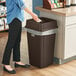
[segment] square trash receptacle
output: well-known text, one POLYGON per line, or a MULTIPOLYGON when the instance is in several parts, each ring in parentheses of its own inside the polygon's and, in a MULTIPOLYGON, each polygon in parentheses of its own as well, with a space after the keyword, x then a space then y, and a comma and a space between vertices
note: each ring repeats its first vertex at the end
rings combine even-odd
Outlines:
POLYGON ((29 61, 31 65, 36 66, 41 68, 46 67, 52 64, 53 63, 54 51, 55 40, 55 36, 57 31, 57 24, 56 20, 54 20, 47 18, 41 17, 39 18, 43 21, 42 22, 38 22, 40 23, 34 21, 33 19, 27 20, 26 27, 25 28, 27 32, 28 45, 29 57, 29 61))

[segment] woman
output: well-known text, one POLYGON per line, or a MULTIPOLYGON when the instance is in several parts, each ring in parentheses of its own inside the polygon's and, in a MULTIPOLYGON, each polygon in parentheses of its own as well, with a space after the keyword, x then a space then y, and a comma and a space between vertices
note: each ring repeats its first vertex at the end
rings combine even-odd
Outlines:
POLYGON ((23 0, 6 0, 7 12, 7 22, 9 26, 8 40, 6 45, 5 52, 4 53, 2 62, 4 71, 9 72, 7 73, 15 74, 16 72, 10 65, 10 59, 12 50, 13 48, 13 61, 15 62, 14 66, 15 64, 15 67, 22 67, 26 68, 30 66, 30 65, 22 63, 20 59, 20 48, 21 34, 22 26, 22 22, 24 19, 23 11, 24 12, 25 11, 30 14, 35 21, 39 21, 39 20, 38 16, 27 8, 24 3, 23 0))

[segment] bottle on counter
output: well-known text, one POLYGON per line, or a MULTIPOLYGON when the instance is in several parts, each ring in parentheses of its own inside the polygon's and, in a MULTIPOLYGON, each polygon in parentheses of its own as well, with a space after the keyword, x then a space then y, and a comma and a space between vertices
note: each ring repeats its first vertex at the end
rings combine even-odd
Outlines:
POLYGON ((59 0, 54 0, 54 3, 58 6, 56 7, 60 7, 60 5, 58 1, 59 0))
POLYGON ((65 8, 66 2, 66 0, 60 0, 58 1, 62 2, 62 7, 65 8))
MULTIPOLYGON (((50 0, 53 6, 53 8, 57 8, 56 4, 54 2, 54 0, 51 0, 50 0)), ((58 0, 55 0, 56 2, 58 0)))

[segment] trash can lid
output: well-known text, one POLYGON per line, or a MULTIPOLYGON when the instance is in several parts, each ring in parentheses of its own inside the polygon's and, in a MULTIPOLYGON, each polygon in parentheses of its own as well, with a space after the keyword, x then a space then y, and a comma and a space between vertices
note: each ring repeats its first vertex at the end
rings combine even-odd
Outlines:
POLYGON ((27 20, 25 28, 27 28, 38 31, 46 31, 52 29, 56 29, 57 27, 57 21, 55 20, 43 17, 39 17, 42 21, 41 22, 37 22, 32 19, 27 20))

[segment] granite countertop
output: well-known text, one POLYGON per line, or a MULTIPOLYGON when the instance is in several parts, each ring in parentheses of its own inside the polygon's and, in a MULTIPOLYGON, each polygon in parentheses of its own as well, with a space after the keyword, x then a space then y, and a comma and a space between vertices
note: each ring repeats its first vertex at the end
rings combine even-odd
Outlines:
POLYGON ((57 14, 57 15, 68 16, 76 15, 76 6, 72 6, 67 8, 63 8, 51 9, 53 10, 46 9, 42 7, 36 7, 36 10, 45 12, 57 14))

